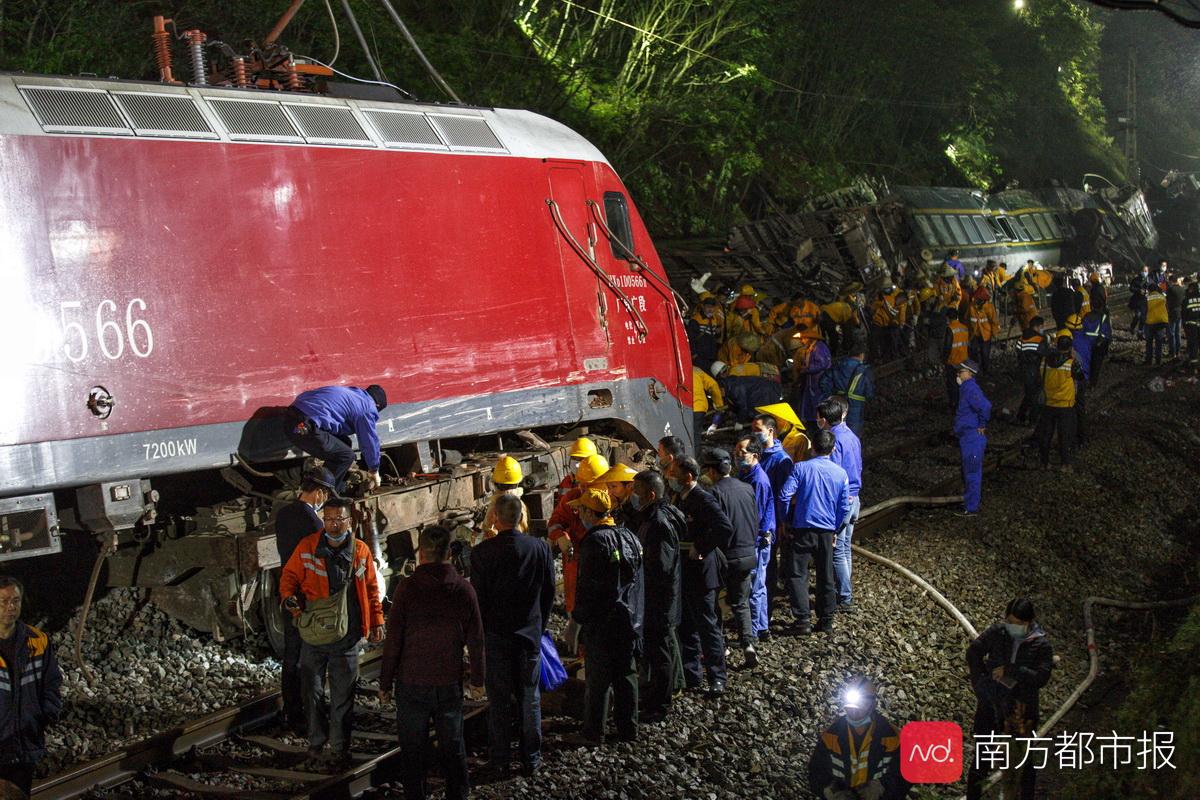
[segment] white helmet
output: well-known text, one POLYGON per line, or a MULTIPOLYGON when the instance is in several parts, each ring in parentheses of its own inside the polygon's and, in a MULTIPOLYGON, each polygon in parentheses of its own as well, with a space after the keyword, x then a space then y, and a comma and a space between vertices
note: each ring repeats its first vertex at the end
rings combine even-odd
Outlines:
POLYGON ((718 377, 725 370, 727 365, 723 362, 718 360, 719 361, 714 361, 711 367, 711 376, 718 377))

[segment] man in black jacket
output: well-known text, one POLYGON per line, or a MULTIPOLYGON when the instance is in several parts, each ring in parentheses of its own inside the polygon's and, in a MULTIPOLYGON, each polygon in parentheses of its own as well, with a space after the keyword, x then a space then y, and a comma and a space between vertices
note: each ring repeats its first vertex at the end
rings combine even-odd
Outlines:
POLYGON ((703 462, 704 472, 712 482, 712 492, 731 523, 733 536, 721 546, 726 562, 726 573, 724 579, 727 601, 732 611, 747 668, 757 664, 756 637, 750 611, 749 596, 752 576, 757 565, 758 510, 754 490, 750 485, 731 476, 732 468, 732 457, 726 450, 714 448, 704 451, 703 462))
POLYGON ((642 696, 643 704, 642 722, 653 723, 664 720, 670 705, 677 672, 681 671, 679 647, 676 631, 681 619, 681 575, 680 538, 686 534, 686 521, 682 513, 665 499, 667 486, 660 474, 652 470, 646 470, 638 473, 634 480, 629 504, 635 508, 636 532, 644 552, 645 597, 643 662, 648 681, 642 696))
POLYGON ((1080 312, 1082 305, 1082 299, 1077 292, 1070 288, 1065 273, 1057 273, 1054 278, 1054 288, 1050 297, 1051 311, 1055 322, 1056 330, 1064 327, 1069 316, 1080 312))
POLYGON ((578 547, 579 568, 573 617, 580 626, 580 634, 585 650, 585 708, 582 738, 586 744, 602 745, 607 715, 608 691, 612 689, 614 722, 620 741, 635 741, 637 737, 637 709, 638 683, 636 659, 640 654, 643 639, 644 587, 642 547, 632 532, 616 523, 611 516, 612 501, 607 492, 599 489, 586 489, 579 498, 568 503, 577 509, 587 532, 578 547))
POLYGON ((523 775, 532 776, 541 766, 540 676, 542 635, 548 623, 555 595, 553 556, 546 541, 525 535, 517 530, 524 504, 516 495, 505 494, 497 497, 494 509, 500 531, 474 548, 471 555, 471 582, 478 598, 485 634, 486 683, 489 700, 489 776, 498 778, 509 772, 513 701, 515 696, 521 724, 520 756, 523 775))
MULTIPOLYGON (((275 517, 275 538, 281 566, 287 564, 300 541, 324 528, 318 513, 329 499, 338 497, 332 472, 324 467, 304 471, 297 499, 283 506, 275 517)), ((307 735, 307 730, 301 684, 300 656, 302 643, 298 628, 289 621, 284 624, 284 651, 281 663, 281 677, 282 711, 285 726, 302 735, 307 735)))
POLYGON ((717 593, 722 585, 725 566, 723 547, 728 546, 733 534, 732 524, 715 497, 697 483, 701 469, 695 459, 688 457, 674 461, 669 481, 676 495, 675 503, 687 521, 687 533, 681 542, 682 558, 683 613, 679 634, 687 689, 700 690, 707 672, 710 694, 716 697, 725 693, 727 680, 724 639, 717 604, 717 593))
MULTIPOLYGON (((1039 722, 1039 690, 1048 682, 1053 666, 1053 649, 1040 625, 1036 624, 1034 605, 1026 598, 1016 598, 1007 605, 1005 623, 992 625, 969 644, 966 655, 971 683, 977 698, 973 732, 976 737, 985 734, 1006 734, 1015 737, 1031 737, 1039 722)), ((986 774, 973 763, 968 773, 967 800, 978 800, 981 796, 986 774)), ((1033 800, 1036 771, 1027 765, 1020 776, 1021 800, 1033 800)))

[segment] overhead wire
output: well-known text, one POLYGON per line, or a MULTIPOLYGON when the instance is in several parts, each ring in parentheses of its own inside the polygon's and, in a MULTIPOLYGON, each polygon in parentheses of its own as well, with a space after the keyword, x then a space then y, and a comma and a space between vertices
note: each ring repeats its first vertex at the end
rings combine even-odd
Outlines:
POLYGON ((335 15, 332 8, 331 0, 324 0, 331 23, 335 41, 335 51, 329 62, 328 67, 332 69, 332 64, 336 63, 337 59, 340 54, 340 34, 335 15))
POLYGON ((458 104, 463 104, 463 102, 436 69, 426 56, 409 30, 389 0, 381 0, 383 5, 399 28, 403 36, 435 83, 458 104))
POLYGON ((341 0, 344 11, 358 40, 377 82, 387 85, 379 66, 374 57, 365 37, 351 8, 348 0, 341 0))
POLYGON ((294 57, 306 60, 329 69, 336 74, 342 77, 362 83, 386 86, 395 90, 410 99, 416 99, 412 93, 392 83, 385 80, 371 80, 352 75, 341 71, 311 56, 296 53, 294 57))

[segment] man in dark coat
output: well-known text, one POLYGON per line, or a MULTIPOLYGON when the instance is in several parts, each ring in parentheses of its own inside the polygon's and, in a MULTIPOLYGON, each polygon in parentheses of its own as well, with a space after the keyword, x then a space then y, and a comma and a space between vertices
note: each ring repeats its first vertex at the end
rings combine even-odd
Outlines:
POLYGON ((540 702, 541 640, 549 619, 555 595, 553 555, 546 541, 523 534, 518 528, 523 506, 522 500, 513 494, 497 496, 494 508, 499 530, 496 536, 477 545, 471 552, 471 582, 478 598, 485 634, 490 753, 488 771, 498 778, 509 771, 513 702, 515 696, 521 725, 520 755, 523 775, 532 776, 541 766, 541 725, 540 702))
POLYGON ((58 721, 62 706, 61 692, 62 676, 53 647, 45 633, 22 622, 20 618, 25 589, 16 577, 0 575, 0 779, 10 782, 30 795, 35 765, 46 755, 44 729, 58 721))
POLYGON ((579 569, 573 617, 580 626, 580 636, 585 649, 585 708, 582 738, 586 744, 602 744, 608 712, 608 692, 612 689, 614 722, 620 741, 635 741, 637 737, 637 713, 638 681, 636 661, 643 645, 644 581, 642 548, 635 535, 612 519, 612 499, 605 490, 588 489, 569 504, 577 509, 587 532, 579 545, 579 569))
POLYGON ((1057 330, 1065 327, 1067 318, 1072 315, 1081 312, 1082 299, 1076 291, 1069 287, 1065 274, 1059 272, 1054 279, 1054 286, 1050 299, 1051 311, 1057 330))
MULTIPOLYGON (((323 522, 317 514, 329 499, 339 497, 335 488, 335 478, 329 470, 322 467, 304 472, 297 499, 283 506, 276 515, 275 526, 276 544, 281 566, 286 565, 301 540, 323 529, 323 522)), ((302 641, 298 629, 289 619, 284 626, 284 651, 281 663, 281 677, 282 711, 285 725, 305 736, 307 731, 302 690, 300 659, 302 641)))
POLYGON ((422 529, 419 540, 419 567, 396 587, 387 623, 387 635, 381 664, 380 701, 386 704, 395 692, 399 744, 402 750, 401 777, 406 800, 423 800, 426 796, 426 757, 431 717, 438 739, 438 753, 446 778, 445 796, 453 800, 466 800, 470 789, 463 732, 463 650, 469 650, 471 685, 478 688, 484 680, 483 630, 475 591, 449 562, 450 532, 438 525, 422 529))
POLYGON ((751 486, 731 476, 732 470, 732 457, 726 450, 714 448, 706 450, 703 456, 703 471, 712 483, 712 491, 732 525, 732 536, 722 548, 726 562, 724 582, 726 601, 731 609, 743 652, 745 665, 752 668, 757 662, 756 637, 749 601, 752 575, 757 566, 758 510, 754 490, 751 486))
POLYGON ((733 534, 732 524, 715 497, 697 483, 701 469, 695 459, 688 457, 674 461, 669 482, 675 494, 675 504, 687 521, 687 531, 681 546, 683 553, 682 581, 683 591, 683 615, 679 635, 687 689, 700 690, 707 674, 710 695, 717 696, 724 694, 727 682, 725 644, 717 602, 718 590, 722 587, 725 570, 724 547, 728 546, 733 534))
MULTIPOLYGON (((977 701, 973 732, 976 737, 985 734, 1006 734, 1016 737, 1032 737, 1040 721, 1039 690, 1047 684, 1054 666, 1052 646, 1035 620, 1034 605, 1026 598, 1016 598, 1008 604, 1004 623, 992 625, 969 644, 966 655, 970 679, 977 701)), ((968 775, 967 800, 979 800, 987 775, 972 762, 968 775)), ((1027 765, 1020 776, 1021 800, 1033 800, 1036 771, 1027 765)))
POLYGON ((642 722, 652 724, 664 720, 671 702, 676 674, 682 670, 677 633, 682 614, 680 540, 686 533, 686 521, 682 513, 666 500, 666 485, 660 474, 647 469, 635 476, 630 503, 634 508, 636 532, 644 551, 645 600, 643 661, 648 680, 643 696, 642 722))

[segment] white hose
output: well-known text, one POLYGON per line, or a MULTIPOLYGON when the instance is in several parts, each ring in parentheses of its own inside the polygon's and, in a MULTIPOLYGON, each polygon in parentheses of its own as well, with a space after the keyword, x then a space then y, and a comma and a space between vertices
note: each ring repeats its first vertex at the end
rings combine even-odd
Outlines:
MULTIPOLYGON (((1200 601, 1200 594, 1187 597, 1163 601, 1126 601, 1089 595, 1083 602, 1083 612, 1090 664, 1088 674, 1050 719, 1041 725, 1034 735, 1044 737, 1070 710, 1095 680, 1099 672, 1099 658, 1091 609, 1096 605, 1137 610, 1145 610, 1181 606, 1200 601)), ((853 544, 852 551, 894 570, 930 594, 937 603, 950 613, 973 640, 978 636, 976 629, 953 604, 925 580, 896 562, 853 544)), ((935 497, 903 496, 890 499, 869 508, 860 515, 860 519, 900 505, 944 505, 961 502, 962 497, 935 497)), ((1001 772, 994 772, 984 787, 984 792, 990 792, 1001 777, 1001 772)))

